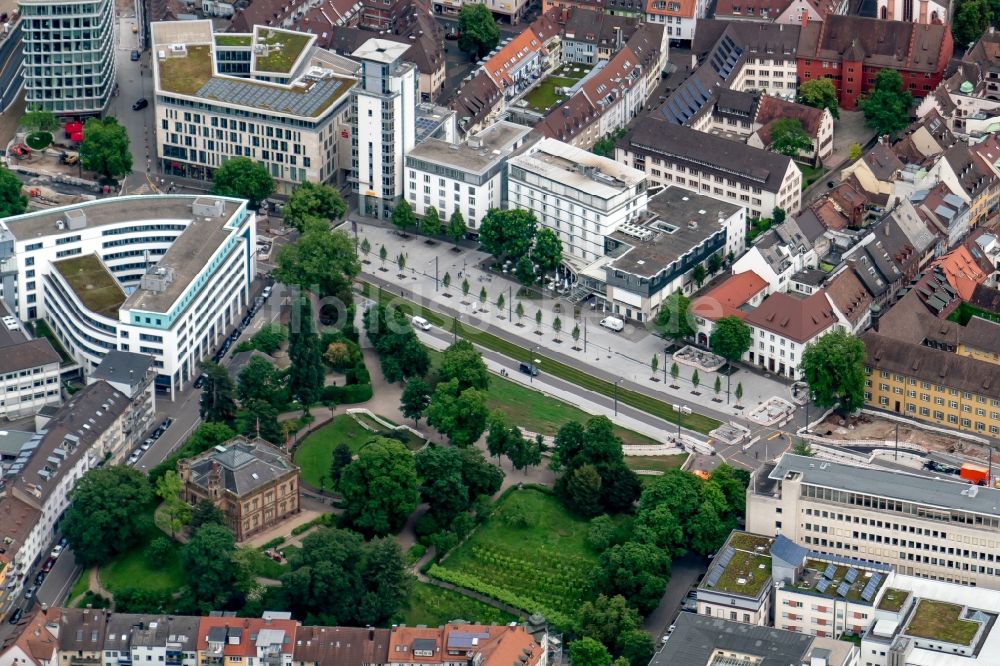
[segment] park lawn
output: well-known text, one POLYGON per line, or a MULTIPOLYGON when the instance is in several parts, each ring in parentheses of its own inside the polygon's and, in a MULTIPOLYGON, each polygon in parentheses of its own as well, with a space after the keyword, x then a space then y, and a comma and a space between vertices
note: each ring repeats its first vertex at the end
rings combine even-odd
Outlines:
POLYGON ((822 176, 827 170, 819 166, 819 168, 800 162, 795 162, 796 165, 802 173, 802 190, 806 189, 822 176))
POLYGON ((354 453, 375 435, 366 430, 350 415, 343 414, 337 416, 327 425, 310 434, 297 448, 294 455, 294 463, 299 466, 302 480, 316 488, 321 488, 325 479, 329 473, 333 450, 342 442, 346 443, 354 453))
MULTIPOLYGON (((581 388, 610 397, 615 393, 614 386, 611 382, 591 375, 587 370, 575 368, 548 357, 544 352, 536 350, 533 355, 541 361, 540 367, 543 371, 563 379, 581 388)), ((529 357, 529 349, 521 345, 469 326, 459 325, 458 334, 473 343, 497 352, 513 359, 529 357)), ((657 397, 626 388, 618 388, 618 401, 669 422, 677 422, 677 414, 670 404, 657 397)), ((397 305, 405 304, 404 310, 411 314, 422 316, 434 325, 447 331, 452 331, 454 319, 382 290, 382 301, 387 304, 391 302, 397 305)), ((705 434, 722 425, 718 420, 694 412, 684 417, 684 428, 705 434)), ((365 281, 362 294, 373 299, 379 292, 377 288, 365 281)))
POLYGON ((534 111, 545 112, 557 103, 565 100, 566 96, 561 94, 557 95, 555 91, 555 87, 564 88, 572 87, 576 83, 575 79, 550 76, 541 81, 537 86, 523 97, 523 98, 534 111))
POLYGON ((440 626, 456 619, 466 620, 478 624, 498 625, 516 621, 517 617, 503 611, 454 591, 442 588, 428 583, 414 582, 407 600, 407 605, 392 622, 410 626, 425 625, 431 627, 440 626))
MULTIPOLYGON (((250 569, 254 576, 272 579, 280 579, 283 574, 287 572, 287 568, 266 555, 262 551, 252 548, 246 548, 248 555, 250 565, 250 569)), ((282 551, 282 546, 277 548, 282 551)))
POLYGON ((129 589, 140 589, 155 592, 176 592, 184 586, 185 578, 180 559, 181 543, 171 540, 174 549, 168 561, 164 565, 155 564, 147 558, 148 545, 155 539, 161 537, 170 538, 155 526, 153 515, 155 505, 151 504, 148 509, 137 515, 136 519, 142 526, 144 537, 136 547, 120 556, 100 569, 100 579, 103 585, 113 593, 129 589))
POLYGON ((75 599, 89 590, 89 569, 82 569, 75 581, 68 594, 67 602, 75 599))
MULTIPOLYGON (((553 495, 531 488, 515 490, 504 497, 491 517, 441 563, 441 568, 475 580, 501 590, 505 601, 528 612, 540 612, 552 616, 552 611, 567 617, 574 618, 597 563, 597 556, 586 545, 587 522, 570 515, 553 495)), ((558 624, 558 618, 550 617, 558 624)))
MULTIPOLYGON (((425 445, 426 439, 418 436, 406 428, 396 430, 397 436, 402 435, 405 439, 404 444, 410 451, 417 451, 425 445)), ((380 424, 363 412, 355 415, 356 420, 359 420, 373 428, 378 429, 380 433, 388 436, 389 432, 380 424)), ((389 419, 382 416, 378 416, 382 420, 393 425, 400 425, 389 419)))
MULTIPOLYGON (((628 456, 624 458, 626 466, 633 470, 652 470, 664 472, 674 469, 678 469, 684 464, 690 454, 684 453, 680 454, 667 456, 628 456)), ((652 480, 658 477, 644 475, 640 478, 652 480)))
MULTIPOLYGON (((555 435, 561 426, 570 421, 584 423, 593 416, 578 408, 507 379, 492 375, 487 397, 487 406, 492 411, 498 409, 505 413, 508 422, 527 430, 545 435, 555 435)), ((656 446, 662 443, 639 433, 616 425, 613 429, 624 445, 656 446)))

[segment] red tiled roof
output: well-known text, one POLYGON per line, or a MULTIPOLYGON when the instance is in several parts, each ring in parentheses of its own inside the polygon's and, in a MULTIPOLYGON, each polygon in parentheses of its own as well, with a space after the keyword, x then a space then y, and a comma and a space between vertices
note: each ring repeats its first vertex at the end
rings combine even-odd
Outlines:
POLYGON ((957 291, 959 296, 963 301, 967 301, 971 298, 976 286, 985 283, 988 276, 979 265, 967 248, 963 245, 934 261, 932 266, 941 269, 951 286, 957 291))
POLYGON ((543 43, 529 26, 486 62, 485 69, 497 86, 503 88, 513 84, 513 80, 507 73, 510 69, 532 54, 544 50, 543 43))
POLYGON ((741 319, 745 318, 747 313, 738 309, 767 287, 768 282, 752 271, 733 275, 702 296, 695 299, 691 305, 691 314, 712 321, 727 316, 735 316, 741 319))
POLYGON ((696 18, 695 13, 697 3, 693 0, 646 0, 646 14, 665 16, 675 16, 692 19, 696 18))
POLYGON ((256 656, 256 647, 254 642, 251 638, 251 634, 257 634, 263 629, 281 630, 285 632, 286 640, 285 647, 282 651, 291 654, 294 646, 298 622, 291 620, 266 620, 259 618, 210 617, 200 617, 197 650, 202 651, 208 649, 208 636, 210 631, 215 628, 235 629, 241 632, 239 644, 225 644, 223 651, 226 656, 240 656, 247 657, 256 656))

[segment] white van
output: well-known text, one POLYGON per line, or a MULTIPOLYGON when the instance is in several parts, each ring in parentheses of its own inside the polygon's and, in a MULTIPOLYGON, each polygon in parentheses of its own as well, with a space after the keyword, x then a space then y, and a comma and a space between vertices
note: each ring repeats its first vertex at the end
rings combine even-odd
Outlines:
POLYGON ((624 329, 624 321, 616 317, 610 316, 601 320, 600 325, 612 331, 619 332, 624 329))
POLYGON ((412 317, 412 322, 413 326, 421 330, 427 331, 433 328, 429 321, 419 316, 412 317))

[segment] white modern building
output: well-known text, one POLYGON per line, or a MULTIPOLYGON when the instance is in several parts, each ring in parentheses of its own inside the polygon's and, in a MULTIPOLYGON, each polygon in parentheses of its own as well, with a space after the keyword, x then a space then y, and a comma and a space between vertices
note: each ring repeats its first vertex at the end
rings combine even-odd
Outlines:
POLYGON ((0 415, 13 419, 30 416, 47 406, 59 405, 62 401, 60 386, 60 356, 46 338, 29 338, 19 320, 11 315, 7 308, 0 304, 0 415))
POLYGON ((540 224, 553 230, 562 241, 564 261, 584 266, 604 256, 606 237, 625 225, 638 222, 646 210, 647 198, 645 173, 549 137, 538 142, 526 152, 510 159, 508 163, 508 207, 532 210, 540 224))
POLYGON ((256 25, 252 34, 213 34, 211 20, 160 22, 152 23, 153 74, 155 90, 157 153, 162 173, 209 180, 214 171, 232 157, 246 157, 266 166, 280 193, 288 194, 301 182, 339 182, 341 169, 349 167, 342 154, 346 149, 350 91, 355 84, 356 63, 315 46, 316 35, 256 25))
POLYGON ((353 120, 351 183, 359 198, 359 209, 364 216, 388 220, 394 207, 404 194, 405 178, 404 156, 413 148, 416 141, 416 106, 419 99, 417 70, 414 64, 401 60, 410 46, 389 40, 371 39, 351 55, 361 63, 360 80, 351 95, 351 116, 353 120))
POLYGON ((25 97, 26 107, 50 111, 58 115, 98 115, 107 107, 116 83, 116 67, 117 21, 114 0, 70 0, 66 2, 54 2, 50 0, 19 0, 23 38, 25 97))
POLYGON ((713 254, 723 261, 730 253, 737 257, 745 248, 746 209, 709 196, 705 196, 677 187, 669 187, 647 200, 647 212, 638 223, 623 224, 609 235, 605 241, 608 254, 605 261, 598 262, 582 271, 580 275, 582 281, 603 296, 609 309, 616 314, 643 322, 654 319, 665 299, 671 294, 678 291, 690 295, 698 288, 693 276, 696 267, 705 264, 713 254))
POLYGON ((87 377, 87 384, 104 381, 131 400, 128 417, 123 425, 126 444, 113 462, 120 463, 124 461, 129 452, 139 445, 141 438, 153 425, 156 411, 155 378, 154 358, 150 355, 123 351, 110 351, 104 357, 101 362, 87 377))
POLYGON ((251 283, 255 278, 255 216, 242 200, 210 196, 163 195, 118 197, 24 214, 6 219, 1 223, 14 238, 17 292, 3 294, 8 305, 24 320, 45 319, 68 351, 88 371, 97 367, 108 352, 119 350, 152 356, 156 387, 171 394, 199 375, 198 363, 211 354, 248 306, 251 283))
POLYGON ((855 466, 785 453, 778 462, 755 471, 748 490, 746 524, 748 531, 771 536, 780 534, 808 548, 859 559, 884 563, 904 575, 1000 590, 1000 490, 900 471, 855 466))
POLYGON ((506 163, 511 154, 523 144, 532 129, 517 124, 501 121, 468 138, 460 144, 434 138, 429 139, 415 146, 406 156, 406 198, 417 215, 423 216, 429 207, 434 207, 445 222, 456 211, 461 213, 468 228, 474 231, 491 208, 500 208, 505 199, 506 185, 506 163))

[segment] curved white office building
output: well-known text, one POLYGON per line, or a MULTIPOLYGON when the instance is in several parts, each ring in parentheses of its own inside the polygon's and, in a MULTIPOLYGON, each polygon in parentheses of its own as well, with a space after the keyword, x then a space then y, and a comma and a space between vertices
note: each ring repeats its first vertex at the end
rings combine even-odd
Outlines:
POLYGON ((250 287, 255 275, 255 217, 243 200, 212 196, 163 195, 118 197, 9 217, 1 223, 7 259, 4 263, 3 298, 22 320, 45 319, 69 352, 88 371, 97 366, 108 351, 119 350, 153 355, 158 388, 172 395, 199 375, 198 362, 210 356, 248 306, 250 287))

